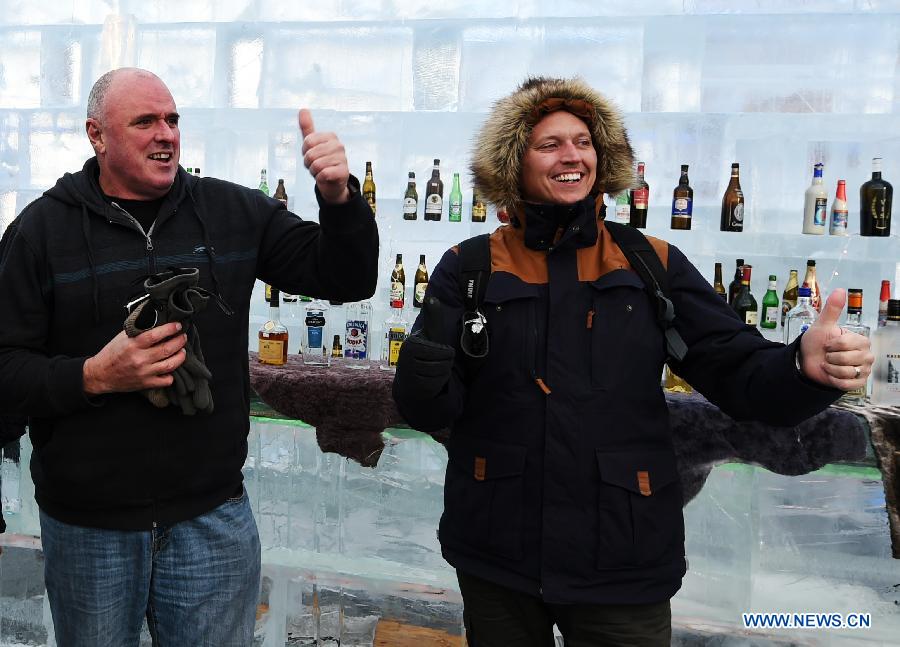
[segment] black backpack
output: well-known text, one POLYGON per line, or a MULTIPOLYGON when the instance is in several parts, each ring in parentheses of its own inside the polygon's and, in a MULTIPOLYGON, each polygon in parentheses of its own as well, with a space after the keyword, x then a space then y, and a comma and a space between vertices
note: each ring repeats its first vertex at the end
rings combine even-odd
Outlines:
MULTIPOLYGON (((682 361, 688 349, 683 339, 674 326, 675 313, 673 303, 669 297, 670 289, 666 272, 658 255, 642 233, 632 226, 605 221, 606 228, 644 284, 645 290, 655 307, 659 325, 663 329, 666 341, 667 360, 682 361)), ((491 261, 489 238, 490 234, 482 234, 459 243, 460 274, 459 281, 464 303, 463 333, 460 340, 462 349, 470 363, 482 361, 488 353, 487 323, 481 309, 490 275, 491 261)))

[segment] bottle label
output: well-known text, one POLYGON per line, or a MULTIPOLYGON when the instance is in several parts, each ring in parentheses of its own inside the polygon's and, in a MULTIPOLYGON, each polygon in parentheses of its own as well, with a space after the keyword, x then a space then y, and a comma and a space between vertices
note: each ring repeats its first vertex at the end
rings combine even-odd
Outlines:
POLYGON ((319 326, 307 326, 307 335, 308 349, 322 349, 323 332, 324 328, 319 326))
POLYGON ((323 312, 319 310, 320 311, 309 311, 305 318, 305 324, 309 327, 315 327, 320 328, 324 327, 326 321, 323 312))
POLYGON ((782 301, 781 314, 781 322, 782 328, 785 324, 786 317, 788 312, 796 306, 796 300, 783 299, 782 301))
POLYGON ((888 229, 889 223, 889 217, 886 211, 886 190, 882 188, 877 191, 872 197, 870 205, 870 211, 872 215, 874 228, 880 230, 888 229))
POLYGON ((410 197, 404 198, 403 209, 403 215, 415 215, 417 211, 417 199, 410 197))
POLYGON ((745 324, 756 326, 758 322, 758 312, 749 310, 745 312, 745 324))
POLYGON ((428 283, 426 282, 421 282, 416 284, 414 292, 414 307, 421 307, 423 302, 428 283))
POLYGON ((346 332, 344 346, 344 357, 359 360, 363 360, 367 358, 368 334, 368 322, 360 320, 348 320, 346 323, 346 332))
POLYGON ((739 225, 743 223, 744 213, 744 205, 742 201, 733 206, 732 217, 732 224, 739 225))
POLYGON ((280 365, 284 363, 284 346, 285 342, 280 340, 259 340, 259 360, 264 363, 280 365))
POLYGON ((692 200, 687 198, 678 198, 673 201, 672 215, 678 217, 686 217, 690 218, 692 214, 692 200))
POLYGON ((764 323, 771 324, 773 328, 776 326, 779 318, 778 308, 773 306, 766 306, 764 312, 764 323))
POLYGON ((640 188, 633 191, 633 202, 635 209, 643 210, 648 208, 649 190, 645 188, 640 188))
POLYGON ((376 212, 376 199, 375 192, 364 192, 364 197, 367 202, 372 210, 374 216, 376 212))
POLYGON ((390 289, 390 306, 393 308, 403 308, 404 304, 404 284, 397 281, 392 281, 390 289))
POLYGON ((831 226, 832 230, 846 230, 848 226, 848 211, 835 209, 832 213, 832 219, 831 226))
POLYGON ((394 368, 397 364, 400 349, 406 338, 406 329, 403 327, 391 327, 388 332, 388 343, 389 347, 388 360, 388 365, 394 368))
POLYGON ((432 215, 440 215, 442 212, 442 198, 438 193, 434 193, 427 196, 425 208, 425 213, 432 215))
POLYGON ((630 222, 630 206, 627 202, 623 204, 616 203, 615 218, 616 222, 627 224, 630 222))
POLYGON ((815 209, 813 217, 813 222, 814 226, 825 226, 827 219, 827 198, 816 198, 815 205, 815 209))
POLYGON ((263 329, 267 332, 270 332, 275 329, 276 325, 274 321, 270 320, 269 320, 264 323, 263 329))
POLYGON ((486 219, 487 211, 486 207, 484 203, 479 201, 474 204, 472 208, 472 217, 473 221, 477 221, 482 222, 486 219))
POLYGON ((448 219, 452 221, 461 221, 462 206, 461 202, 457 202, 451 200, 449 206, 449 212, 448 219))

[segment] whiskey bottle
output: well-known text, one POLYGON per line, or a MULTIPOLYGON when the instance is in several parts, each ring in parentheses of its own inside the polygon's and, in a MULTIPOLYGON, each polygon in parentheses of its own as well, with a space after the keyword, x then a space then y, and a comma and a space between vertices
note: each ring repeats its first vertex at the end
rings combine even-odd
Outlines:
POLYGON ((810 305, 810 289, 805 285, 798 289, 798 304, 788 312, 785 324, 783 328, 785 346, 791 343, 804 332, 814 323, 818 316, 816 310, 810 305))
POLYGON ((717 294, 727 301, 728 296, 725 289, 722 278, 722 263, 716 261, 715 266, 713 287, 717 294))
POLYGON ((417 308, 421 308, 422 306, 429 279, 428 271, 425 262, 425 254, 420 254, 419 263, 414 279, 413 307, 417 308))
POLYGON ((759 325, 760 328, 769 329, 776 329, 780 318, 779 302, 777 294, 777 280, 776 275, 769 275, 769 280, 767 290, 762 301, 762 307, 759 325))
MULTIPOLYGON (((847 314, 847 318, 845 324, 841 326, 842 329, 859 334, 868 338, 870 335, 870 328, 862 323, 861 319, 862 315, 863 293, 863 289, 848 289, 847 314)), ((867 393, 867 384, 846 393, 839 400, 849 403, 860 405, 864 404, 867 393)))
POLYGON ((437 221, 441 220, 443 205, 443 183, 440 177, 439 163, 440 159, 434 159, 431 178, 427 181, 424 214, 424 220, 431 221, 437 221))
POLYGON ((402 309, 405 303, 405 273, 402 261, 402 254, 397 253, 396 258, 395 266, 392 271, 390 279, 390 292, 389 303, 391 308, 402 309))
POLYGON ((486 221, 487 212, 487 208, 485 203, 476 187, 473 187, 472 207, 471 218, 472 222, 477 222, 482 223, 486 221))
POLYGON ((649 184, 644 180, 645 170, 645 162, 638 162, 637 166, 638 182, 636 187, 630 190, 630 224, 637 228, 646 228, 649 195, 649 184))
POLYGON ((885 237, 890 236, 891 219, 892 185, 882 179, 882 158, 874 158, 872 162, 872 178, 860 186, 860 235, 865 236, 872 236, 885 237))
POLYGON ((411 171, 408 174, 408 184, 404 195, 403 206, 403 220, 417 220, 418 196, 416 188, 415 173, 411 171))
POLYGON ((372 210, 373 216, 376 215, 377 208, 376 203, 376 186, 374 182, 371 161, 367 161, 366 164, 365 176, 362 188, 363 196, 372 210))
POLYGON ((269 189, 267 182, 267 173, 265 168, 262 168, 260 174, 260 182, 258 188, 265 196, 270 196, 269 189))
POLYGON ((272 288, 270 301, 269 318, 260 328, 258 332, 258 354, 260 363, 279 366, 286 364, 287 359, 288 343, 289 336, 287 328, 281 323, 279 313, 279 292, 277 288, 272 288))
POLYGON ((872 402, 879 405, 890 406, 900 406, 900 300, 890 299, 888 306, 888 315, 885 325, 877 330, 874 335, 873 349, 875 357, 873 368, 872 402))
POLYGON ((449 195, 449 200, 448 221, 453 222, 460 222, 462 213, 462 195, 461 191, 459 173, 455 172, 453 175, 453 182, 451 191, 449 195))
POLYGON ((735 299, 741 287, 741 283, 743 274, 742 270, 744 263, 744 259, 738 258, 740 259, 736 259, 736 270, 732 281, 729 285, 728 296, 728 304, 733 305, 735 299))
POLYGON ((406 339, 409 333, 409 325, 403 315, 403 310, 396 308, 392 308, 390 316, 385 321, 383 327, 384 333, 382 349, 382 359, 380 368, 383 370, 395 370, 401 346, 406 339))
POLYGON ((272 197, 278 200, 283 203, 287 209, 288 203, 288 198, 285 187, 284 183, 284 179, 279 179, 277 184, 276 189, 272 197))
POLYGON ((799 284, 798 277, 798 270, 791 268, 789 278, 782 296, 782 302, 780 323, 783 329, 786 324, 786 317, 789 311, 797 305, 799 284))
POLYGON ((693 191, 689 184, 688 171, 689 166, 684 163, 681 167, 681 175, 678 186, 674 189, 671 220, 671 228, 674 230, 691 230, 692 213, 693 191))
POLYGON ((340 334, 334 334, 333 337, 331 356, 332 359, 339 358, 343 358, 343 350, 341 342, 341 338, 340 334))
POLYGON ((739 177, 739 163, 732 163, 730 180, 723 197, 721 213, 720 226, 720 231, 739 232, 743 231, 744 217, 744 196, 740 186, 739 177))
POLYGON ((741 283, 741 287, 732 305, 742 322, 748 325, 755 326, 758 322, 758 304, 750 289, 752 265, 744 265, 742 270, 743 274, 741 283))
POLYGON ((827 218, 827 194, 823 182, 823 163, 816 163, 814 167, 814 173, 812 184, 806 189, 804 197, 804 215, 802 233, 807 234, 821 235, 825 233, 827 218))

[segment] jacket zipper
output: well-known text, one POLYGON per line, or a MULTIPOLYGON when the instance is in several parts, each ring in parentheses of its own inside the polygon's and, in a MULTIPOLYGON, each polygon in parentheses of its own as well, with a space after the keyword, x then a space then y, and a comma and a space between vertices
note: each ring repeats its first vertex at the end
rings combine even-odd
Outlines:
POLYGON ((151 226, 149 231, 145 232, 140 223, 129 213, 117 203, 113 202, 111 204, 122 214, 126 216, 137 229, 145 239, 148 256, 149 274, 153 274, 156 272, 155 257, 153 253, 154 249, 152 238, 153 231, 155 226, 155 221, 151 226))

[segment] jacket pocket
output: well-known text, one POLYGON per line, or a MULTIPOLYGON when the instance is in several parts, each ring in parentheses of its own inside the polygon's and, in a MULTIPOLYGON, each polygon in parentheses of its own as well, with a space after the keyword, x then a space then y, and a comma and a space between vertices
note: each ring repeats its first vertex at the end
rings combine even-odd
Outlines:
POLYGON ((505 275, 492 275, 485 296, 483 308, 490 337, 490 349, 487 362, 490 366, 490 379, 511 386, 533 382, 536 369, 536 353, 538 342, 538 319, 536 310, 539 299, 539 288, 535 285, 524 283, 517 278, 505 275))
POLYGON ((591 331, 591 388, 609 391, 621 382, 626 369, 631 373, 656 372, 655 380, 659 382, 664 352, 662 332, 651 309, 649 297, 640 278, 635 273, 625 270, 616 270, 590 283, 592 289, 591 310, 589 317, 591 331))
POLYGON ((523 446, 506 445, 456 435, 451 438, 448 448, 449 462, 445 485, 445 511, 441 521, 441 538, 452 537, 473 548, 516 560, 521 559, 523 550, 522 526, 523 514, 523 475, 527 448, 523 446))
POLYGON ((621 452, 597 451, 600 480, 598 495, 598 539, 597 566, 600 570, 627 567, 647 567, 668 562, 684 555, 684 524, 682 510, 683 499, 674 456, 669 450, 621 452))

